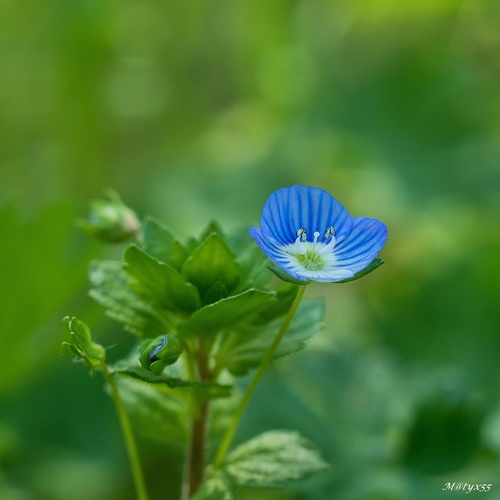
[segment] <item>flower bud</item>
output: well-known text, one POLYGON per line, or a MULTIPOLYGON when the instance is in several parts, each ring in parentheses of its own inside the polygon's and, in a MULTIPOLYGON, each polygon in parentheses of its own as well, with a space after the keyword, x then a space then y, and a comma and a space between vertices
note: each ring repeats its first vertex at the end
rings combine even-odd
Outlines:
POLYGON ((138 349, 140 362, 143 367, 159 376, 165 367, 176 362, 182 352, 183 348, 181 343, 176 336, 168 334, 159 336, 154 339, 147 339, 143 342, 141 344, 138 349))
POLYGON ((71 335, 71 342, 62 342, 62 354, 79 359, 91 370, 91 373, 102 364, 104 363, 106 354, 104 347, 93 342, 90 331, 86 324, 73 317, 74 318, 65 317, 62 322, 68 329, 71 335))
POLYGON ((123 203, 118 194, 112 190, 107 190, 107 200, 95 200, 91 202, 88 218, 80 221, 80 225, 86 232, 90 236, 107 243, 119 243, 127 240, 135 236, 142 227, 135 213, 123 203))

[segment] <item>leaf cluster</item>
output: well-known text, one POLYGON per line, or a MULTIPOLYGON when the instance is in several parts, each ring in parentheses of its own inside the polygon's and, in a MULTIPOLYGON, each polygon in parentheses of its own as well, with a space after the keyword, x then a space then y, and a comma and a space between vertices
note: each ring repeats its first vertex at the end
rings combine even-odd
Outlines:
MULTIPOLYGON (((182 243, 157 221, 147 217, 138 240, 126 248, 121 261, 95 261, 90 265, 91 296, 105 308, 107 314, 124 325, 125 329, 138 338, 138 352, 104 369, 116 381, 129 414, 143 434, 154 440, 171 443, 185 439, 188 434, 187 422, 196 418, 204 401, 232 396, 232 385, 219 382, 232 379, 221 375, 243 376, 262 362, 297 294, 299 285, 275 280, 269 283, 272 276, 267 267, 268 260, 245 230, 226 235, 216 223, 210 223, 200 236, 182 243)), ((219 468, 210 471, 209 478, 195 498, 236 498, 238 487, 277 487, 325 468, 324 463, 308 442, 295 433, 275 431, 257 437, 234 450, 219 468)), ((281 357, 301 350, 309 338, 321 328, 324 314, 323 302, 316 300, 303 300, 274 357, 281 357)), ((73 336, 72 342, 63 344, 65 354, 79 357, 92 370, 104 363, 104 349, 91 341, 88 328, 80 321, 74 319, 66 321, 73 336)))
MULTIPOLYGON (((183 244, 158 222, 149 217, 144 224, 142 242, 129 245, 124 252, 123 261, 97 261, 92 263, 90 271, 91 296, 105 308, 108 315, 122 323, 129 332, 142 339, 152 339, 165 334, 175 336, 189 353, 196 349, 201 341, 209 358, 210 378, 216 377, 224 368, 234 375, 242 375, 258 364, 279 328, 280 318, 288 311, 298 290, 296 285, 285 283, 270 289, 267 283, 271 275, 266 267, 267 259, 244 230, 227 236, 216 223, 210 223, 198 239, 192 238, 183 244)), ((306 340, 320 328, 323 311, 322 303, 318 301, 304 301, 277 355, 282 356, 302 349, 306 340)))

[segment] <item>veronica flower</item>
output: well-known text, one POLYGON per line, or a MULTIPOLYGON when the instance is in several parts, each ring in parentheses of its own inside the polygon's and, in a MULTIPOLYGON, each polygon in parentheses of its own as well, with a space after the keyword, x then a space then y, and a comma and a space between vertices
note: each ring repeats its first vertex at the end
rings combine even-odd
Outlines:
POLYGON ((346 209, 330 194, 319 188, 296 185, 280 189, 271 194, 264 206, 260 221, 260 227, 251 227, 249 231, 265 254, 278 266, 295 279, 301 281, 335 282, 353 278, 355 274, 366 268, 375 258, 387 239, 387 228, 385 224, 375 219, 363 217, 351 218, 346 209))

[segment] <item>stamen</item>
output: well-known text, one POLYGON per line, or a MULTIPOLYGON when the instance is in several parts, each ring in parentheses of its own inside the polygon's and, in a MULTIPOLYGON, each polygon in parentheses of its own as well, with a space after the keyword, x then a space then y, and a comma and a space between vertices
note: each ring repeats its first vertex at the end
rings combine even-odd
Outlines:
POLYGON ((331 253, 336 243, 336 237, 335 239, 336 232, 333 226, 330 226, 325 233, 324 237, 326 238, 330 237, 330 241, 325 245, 318 251, 318 255, 322 256, 331 253))
POLYGON ((307 237, 305 228, 302 227, 297 230, 296 235, 297 237, 295 241, 295 250, 300 254, 304 254, 306 253, 306 249, 302 243, 302 242, 306 242, 307 237))
POLYGON ((325 240, 326 239, 330 236, 336 236, 336 231, 334 227, 332 226, 330 226, 326 231, 324 235, 325 240))
POLYGON ((296 235, 299 239, 300 237, 300 241, 304 242, 307 240, 307 236, 305 228, 302 227, 297 230, 296 235))
POLYGON ((327 266, 331 264, 333 257, 332 251, 336 243, 335 236, 336 232, 333 226, 329 226, 324 234, 325 241, 319 241, 321 234, 319 231, 314 231, 313 242, 307 241, 307 234, 305 228, 301 227, 297 230, 295 243, 286 250, 286 253, 296 258, 298 269, 305 269, 312 272, 318 272, 322 270, 327 266))

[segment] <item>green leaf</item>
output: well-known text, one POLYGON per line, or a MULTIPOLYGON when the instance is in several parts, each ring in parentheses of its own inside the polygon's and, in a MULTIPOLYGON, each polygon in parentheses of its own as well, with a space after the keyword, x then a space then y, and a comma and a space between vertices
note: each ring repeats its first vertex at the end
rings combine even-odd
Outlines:
POLYGON ((215 233, 219 235, 223 240, 227 240, 224 232, 222 228, 218 222, 214 220, 213 220, 209 222, 209 223, 205 228, 201 234, 199 240, 201 242, 207 238, 210 234, 215 233))
POLYGON ((209 469, 208 478, 192 499, 195 500, 237 500, 238 496, 237 495, 236 486, 229 476, 220 470, 213 470, 209 469))
POLYGON ((182 273, 186 277, 188 281, 196 285, 202 296, 217 282, 224 284, 228 291, 233 290, 239 282, 242 272, 241 268, 235 258, 224 239, 217 233, 213 232, 208 235, 197 248, 195 248, 190 256, 183 265, 182 273))
POLYGON ((291 481, 303 479, 316 472, 326 469, 328 465, 322 460, 318 451, 314 449, 311 443, 296 432, 284 431, 268 431, 241 445, 232 452, 227 459, 224 469, 235 481, 238 485, 254 487, 279 487, 285 485, 291 481))
POLYGON ((228 241, 230 247, 242 269, 242 277, 240 286, 238 290, 244 290, 250 288, 262 288, 269 282, 271 275, 267 267, 268 258, 255 243, 253 239, 250 235, 247 229, 239 229, 232 232, 229 236, 228 241))
POLYGON ((208 305, 195 312, 189 319, 182 322, 178 325, 178 333, 183 338, 213 334, 223 329, 240 327, 243 323, 248 322, 253 319, 271 305, 275 299, 275 294, 271 292, 266 292, 254 289, 250 289, 240 294, 223 299, 213 304, 208 305))
POLYGON ((200 304, 199 296, 195 287, 186 281, 182 275, 170 266, 159 261, 145 252, 135 245, 131 245, 126 249, 124 257, 125 265, 124 270, 132 279, 130 286, 137 294, 151 300, 157 306, 172 311, 183 313, 189 313, 197 309, 200 304))
POLYGON ((203 304, 206 305, 214 303, 228 296, 229 292, 225 284, 220 281, 216 281, 205 293, 203 296, 203 304))
POLYGON ((271 307, 267 309, 259 316, 258 321, 259 324, 267 323, 278 317, 282 316, 288 312, 299 290, 298 286, 287 283, 285 283, 277 287, 275 299, 271 307))
MULTIPOLYGON (((215 356, 218 365, 228 368, 231 373, 240 376, 246 374, 248 370, 259 365, 282 324, 284 318, 279 318, 264 326, 241 332, 229 334, 227 338, 229 349, 225 349, 224 344, 215 356)), ((274 358, 285 356, 303 349, 310 337, 322 329, 324 314, 324 303, 320 300, 304 299, 300 305, 294 318, 280 344, 274 358)))
POLYGON ((106 308, 106 314, 116 320, 124 324, 127 330, 140 337, 151 337, 159 335, 170 329, 173 321, 166 312, 159 312, 129 289, 127 276, 123 270, 121 263, 113 261, 95 261, 91 263, 89 276, 93 287, 90 291, 90 296, 100 304, 106 308))
POLYGON ((345 283, 349 282, 354 281, 372 272, 380 266, 386 262, 383 259, 379 258, 375 258, 367 267, 357 273, 351 278, 336 282, 337 283, 345 283))
POLYGON ((149 216, 144 223, 144 248, 147 253, 161 262, 168 264, 176 270, 180 271, 187 255, 185 250, 178 240, 177 241, 166 228, 149 216))
POLYGON ((91 336, 90 331, 86 324, 73 317, 74 318, 65 317, 62 321, 69 331, 71 335, 71 342, 62 342, 61 351, 62 355, 79 358, 92 372, 102 364, 105 360, 106 353, 104 347, 93 342, 91 336))
POLYGON ((137 431, 150 440, 164 444, 184 444, 188 435, 187 424, 189 420, 189 406, 186 400, 185 395, 175 390, 164 391, 162 387, 146 384, 141 381, 128 377, 117 377, 117 382, 122 399, 137 431))
POLYGON ((196 395, 197 399, 210 399, 230 396, 232 391, 232 386, 210 382, 201 382, 184 380, 177 377, 173 377, 168 375, 156 375, 145 369, 139 366, 120 367, 120 363, 115 367, 111 368, 110 373, 134 379, 150 385, 161 386, 171 389, 186 390, 196 395))

